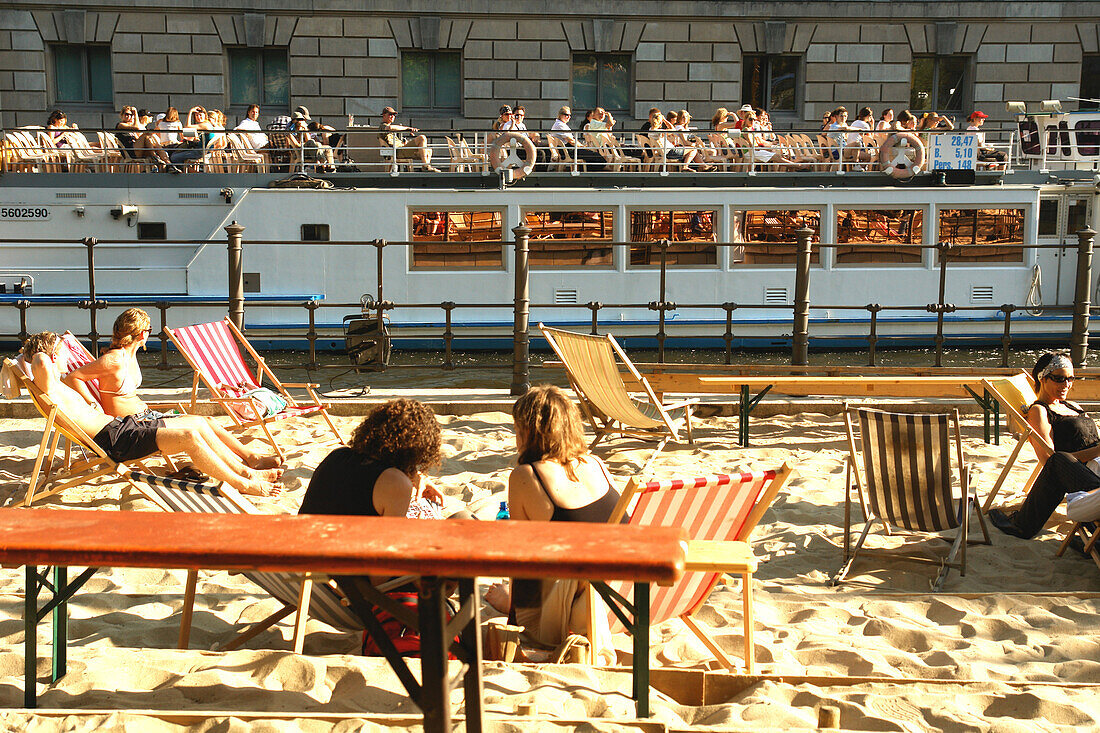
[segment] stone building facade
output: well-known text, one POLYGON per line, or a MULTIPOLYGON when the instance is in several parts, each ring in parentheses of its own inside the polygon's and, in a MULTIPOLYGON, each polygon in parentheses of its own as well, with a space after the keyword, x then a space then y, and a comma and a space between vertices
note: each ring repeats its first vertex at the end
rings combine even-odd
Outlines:
POLYGON ((227 110, 232 120, 244 111, 230 90, 236 79, 251 73, 249 50, 270 52, 268 68, 285 69, 286 92, 277 105, 265 104, 264 117, 302 105, 337 126, 346 115, 374 118, 386 104, 404 108, 402 118, 426 128, 481 127, 496 116, 500 103, 527 105, 531 126, 548 125, 559 106, 575 99, 578 57, 621 61, 629 78, 624 117, 644 120, 650 107, 691 109, 700 123, 718 106, 733 108, 748 100, 746 60, 786 76, 763 83, 784 85, 784 108, 772 115, 778 127, 817 127, 823 111, 836 105, 905 108, 913 107, 915 74, 957 74, 959 79, 924 79, 940 86, 947 107, 963 112, 977 108, 1005 121, 1004 101, 1075 97, 1091 91, 1100 65, 1100 2, 842 0, 762 3, 731 0, 645 0, 629 3, 515 0, 506 7, 449 0, 349 3, 338 0, 285 0, 266 2, 196 0, 184 9, 170 0, 140 2, 56 0, 5 3, 0 12, 0 122, 5 126, 44 124, 47 112, 59 106, 82 126, 114 125, 122 103, 160 111, 171 105, 184 112, 194 104, 227 110), (461 85, 457 107, 412 111, 407 92, 408 59, 417 52, 428 65, 437 54, 452 54, 453 68, 423 82, 461 85), (84 69, 86 86, 102 88, 82 93, 61 69, 84 69), (768 67, 778 57, 787 65, 768 67))

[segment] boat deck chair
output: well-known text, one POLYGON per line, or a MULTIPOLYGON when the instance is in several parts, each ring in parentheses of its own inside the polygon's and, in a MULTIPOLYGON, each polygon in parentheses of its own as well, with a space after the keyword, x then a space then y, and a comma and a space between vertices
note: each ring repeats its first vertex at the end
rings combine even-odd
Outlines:
POLYGON ((139 468, 142 475, 152 475, 145 462, 155 456, 163 456, 171 470, 177 470, 169 456, 160 453, 138 460, 120 463, 110 458, 89 435, 74 422, 28 377, 21 364, 5 358, 3 370, 14 379, 20 390, 27 393, 38 411, 46 421, 22 506, 29 506, 37 499, 47 497, 97 478, 105 477, 128 484, 146 498, 163 507, 156 495, 150 491, 144 482, 134 480, 130 475, 134 467, 139 468), (59 441, 63 437, 69 441, 61 467, 54 473, 53 464, 59 441), (79 460, 73 460, 72 452, 73 447, 83 455, 79 460))
POLYGON ((846 578, 856 558, 861 552, 917 562, 940 564, 942 569, 933 584, 934 591, 941 590, 950 568, 958 568, 962 576, 966 570, 966 548, 968 544, 990 544, 989 534, 978 506, 977 494, 969 482, 969 467, 964 464, 958 412, 929 414, 918 413, 902 414, 852 407, 845 403, 845 420, 849 450, 845 482, 844 563, 830 583, 835 586, 846 578), (876 523, 881 523, 888 535, 893 527, 911 533, 938 533, 955 531, 949 553, 942 558, 862 550, 868 535, 876 523), (866 523, 854 547, 850 544, 851 516, 851 490, 854 483, 866 523), (972 508, 976 511, 984 540, 968 540, 969 516, 972 508), (954 491, 952 452, 956 459, 960 490, 954 491))
MULTIPOLYGON (((776 497, 793 475, 794 469, 785 463, 780 469, 746 473, 648 481, 636 477, 630 479, 609 521, 616 524, 629 513, 629 524, 645 526, 682 527, 688 535, 688 567, 707 567, 703 570, 689 570, 672 587, 651 587, 650 604, 650 624, 655 625, 678 617, 726 669, 734 670, 734 664, 718 644, 692 617, 704 604, 725 573, 741 575, 743 604, 744 668, 751 675, 754 671, 752 575, 757 566, 750 542, 752 532, 776 497)), ((621 583, 594 584, 610 602, 612 631, 629 628, 622 608, 631 609, 633 584, 621 583)), ((590 649, 595 649, 595 639, 590 639, 590 649)))
POLYGON ((213 395, 212 401, 221 404, 233 422, 231 429, 241 430, 257 426, 261 427, 269 443, 282 460, 286 457, 275 440, 269 426, 272 422, 320 414, 340 444, 345 442, 314 389, 319 385, 311 383, 282 383, 229 318, 220 321, 165 330, 169 337, 194 370, 191 398, 192 412, 197 402, 199 383, 203 383, 213 395), (265 415, 266 407, 247 394, 261 387, 265 377, 269 380, 271 390, 278 393, 286 402, 286 407, 274 415, 265 415), (305 389, 310 401, 300 405, 286 388, 305 389), (243 360, 240 345, 257 365, 255 374, 243 360))
POLYGON ((692 407, 699 400, 691 399, 673 403, 662 403, 648 382, 637 370, 612 335, 593 336, 548 327, 540 323, 538 327, 557 356, 562 360, 571 386, 580 401, 582 411, 595 433, 590 449, 612 434, 659 441, 657 448, 639 472, 644 475, 653 461, 669 441, 679 439, 679 428, 669 413, 683 409, 684 428, 688 442, 693 443, 691 420, 692 407), (617 356, 622 365, 642 387, 644 399, 635 399, 628 391, 620 373, 617 356))

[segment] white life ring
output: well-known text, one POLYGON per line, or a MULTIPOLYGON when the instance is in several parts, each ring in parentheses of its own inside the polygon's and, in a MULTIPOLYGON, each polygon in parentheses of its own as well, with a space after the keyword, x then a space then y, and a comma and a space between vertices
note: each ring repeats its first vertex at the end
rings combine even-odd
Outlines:
POLYGON ((513 169, 513 180, 519 180, 531 173, 536 161, 536 148, 527 135, 516 131, 507 131, 497 137, 492 143, 488 151, 488 157, 496 172, 500 172, 506 169, 513 169), (517 147, 510 144, 513 140, 525 151, 526 162, 519 157, 517 147))
POLYGON ((879 153, 879 161, 884 173, 898 179, 907 179, 922 171, 926 158, 926 151, 923 141, 915 134, 908 132, 898 132, 891 135, 882 146, 879 153))

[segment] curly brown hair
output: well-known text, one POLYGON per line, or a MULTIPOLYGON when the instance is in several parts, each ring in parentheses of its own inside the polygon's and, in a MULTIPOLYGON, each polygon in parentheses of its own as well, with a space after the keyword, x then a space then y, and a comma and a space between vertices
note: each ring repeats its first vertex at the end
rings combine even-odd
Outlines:
POLYGON ((565 464, 588 453, 580 411, 572 400, 559 388, 553 385, 539 385, 533 387, 513 404, 512 414, 517 434, 518 464, 525 464, 542 460, 553 460, 565 464))
POLYGON ((372 409, 354 431, 349 444, 352 449, 372 460, 392 465, 411 477, 415 472, 441 463, 441 432, 434 413, 421 402, 409 399, 398 399, 379 405, 372 409))
POLYGON ((44 331, 39 333, 31 335, 24 343, 21 350, 22 355, 29 361, 36 353, 43 353, 51 357, 56 356, 61 342, 60 337, 55 333, 48 331, 44 331))

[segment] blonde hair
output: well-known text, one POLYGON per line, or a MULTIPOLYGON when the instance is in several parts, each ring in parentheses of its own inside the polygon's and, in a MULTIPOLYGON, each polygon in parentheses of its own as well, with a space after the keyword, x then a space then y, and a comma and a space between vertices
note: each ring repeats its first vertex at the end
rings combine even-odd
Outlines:
POLYGON ((712 118, 712 127, 715 127, 723 121, 729 114, 728 109, 723 107, 719 107, 714 114, 712 118))
POLYGON ((148 314, 143 310, 136 308, 131 308, 126 310, 117 317, 113 326, 111 349, 116 349, 125 347, 137 340, 142 332, 150 329, 150 319, 148 314))
POLYGON ((570 475, 569 462, 588 454, 580 411, 574 402, 568 398, 560 388, 552 385, 540 385, 533 387, 514 404, 512 414, 517 434, 518 464, 525 464, 542 460, 552 460, 561 463, 570 475))
POLYGON ((44 331, 39 333, 31 335, 24 343, 21 350, 24 359, 28 360, 36 354, 41 353, 51 357, 56 356, 59 346, 61 342, 60 338, 56 333, 48 331, 44 331))

